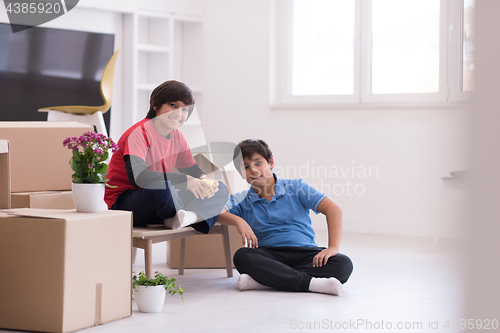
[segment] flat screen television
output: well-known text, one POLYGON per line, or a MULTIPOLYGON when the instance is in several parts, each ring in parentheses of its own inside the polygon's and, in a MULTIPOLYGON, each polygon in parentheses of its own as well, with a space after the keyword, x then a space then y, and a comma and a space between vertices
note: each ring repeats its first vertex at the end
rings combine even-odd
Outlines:
MULTIPOLYGON (((0 23, 0 121, 42 121, 47 119, 47 113, 36 111, 43 107, 69 105, 84 105, 95 106, 102 105, 103 101, 100 92, 100 81, 103 70, 113 53, 114 45, 114 35, 70 30, 37 27, 13 33, 9 24, 0 23)), ((110 110, 104 116, 107 129, 109 134, 109 124, 110 110)))

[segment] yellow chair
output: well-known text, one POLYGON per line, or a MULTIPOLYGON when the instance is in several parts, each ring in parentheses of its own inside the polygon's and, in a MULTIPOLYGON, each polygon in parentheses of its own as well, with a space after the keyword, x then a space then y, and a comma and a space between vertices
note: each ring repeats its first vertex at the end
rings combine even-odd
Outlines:
POLYGON ((112 102, 113 84, 115 66, 121 47, 119 47, 107 64, 104 70, 101 78, 100 89, 104 104, 100 106, 83 106, 77 105, 48 107, 42 108, 37 111, 42 112, 48 112, 47 121, 77 121, 95 126, 98 133, 108 136, 104 122, 103 114, 109 110, 112 102))

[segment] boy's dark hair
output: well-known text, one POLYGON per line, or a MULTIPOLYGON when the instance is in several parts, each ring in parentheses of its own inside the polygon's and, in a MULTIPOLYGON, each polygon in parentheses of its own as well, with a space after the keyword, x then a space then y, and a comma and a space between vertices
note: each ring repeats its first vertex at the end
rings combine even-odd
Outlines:
POLYGON ((250 158, 256 153, 262 155, 266 160, 269 164, 271 158, 273 158, 273 155, 267 143, 262 140, 258 140, 248 139, 240 142, 238 144, 235 148, 233 156, 233 163, 237 170, 241 173, 240 168, 242 161, 246 158, 250 158))
POLYGON ((181 82, 173 80, 169 80, 161 84, 155 88, 151 94, 150 99, 150 108, 146 116, 147 119, 152 119, 156 117, 156 112, 154 108, 156 107, 157 109, 161 108, 165 104, 180 101, 184 103, 189 109, 187 119, 190 116, 194 109, 195 102, 192 90, 188 86, 181 82))

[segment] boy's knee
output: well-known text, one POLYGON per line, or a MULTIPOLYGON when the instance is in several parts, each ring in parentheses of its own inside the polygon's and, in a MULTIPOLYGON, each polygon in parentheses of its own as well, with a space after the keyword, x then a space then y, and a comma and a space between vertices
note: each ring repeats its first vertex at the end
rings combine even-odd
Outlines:
POLYGON ((236 251, 233 257, 233 262, 236 268, 240 267, 249 261, 249 256, 252 254, 249 252, 253 250, 249 248, 242 247, 236 251))
POLYGON ((338 254, 337 256, 341 255, 340 256, 340 268, 342 277, 338 280, 342 283, 345 283, 349 278, 352 273, 353 269, 353 264, 351 260, 348 256, 342 254, 338 254))
POLYGON ((226 198, 228 197, 229 193, 227 186, 222 182, 219 182, 218 191, 214 194, 220 196, 224 196, 226 198))
MULTIPOLYGON (((163 182, 163 189, 159 186, 156 188, 146 188, 142 189, 146 204, 151 207, 163 206, 167 204, 173 203, 173 200, 171 192, 168 188, 165 187, 165 182, 163 182)), ((160 184, 160 181, 155 183, 160 184)))
POLYGON ((210 199, 213 201, 211 202, 218 203, 224 205, 226 202, 229 196, 229 192, 227 187, 224 183, 220 182, 219 183, 218 190, 210 199))

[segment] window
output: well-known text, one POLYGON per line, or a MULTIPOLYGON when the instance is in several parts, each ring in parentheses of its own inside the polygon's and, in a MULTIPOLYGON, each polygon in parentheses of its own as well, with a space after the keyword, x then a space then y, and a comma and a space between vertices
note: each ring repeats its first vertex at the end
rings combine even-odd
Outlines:
POLYGON ((462 20, 462 52, 463 50, 462 59, 462 71, 461 92, 468 92, 473 91, 474 86, 473 81, 474 59, 474 42, 473 38, 474 34, 474 14, 475 0, 464 0, 462 7, 463 11, 461 16, 462 20))
POLYGON ((353 46, 354 34, 355 0, 332 1, 328 0, 318 0, 311 2, 307 0, 293 1, 292 17, 291 68, 291 94, 296 96, 305 95, 349 95, 354 93, 353 73, 354 69, 354 50, 353 46))
POLYGON ((371 17, 371 73, 370 80, 372 94, 396 94, 439 93, 440 29, 440 2, 435 0, 402 1, 398 0, 372 0, 371 17))
POLYGON ((315 105, 393 103, 419 103, 440 104, 465 100, 467 93, 473 90, 473 16, 474 0, 453 1, 449 0, 275 0, 275 39, 273 95, 274 104, 294 105, 300 104, 315 105))

